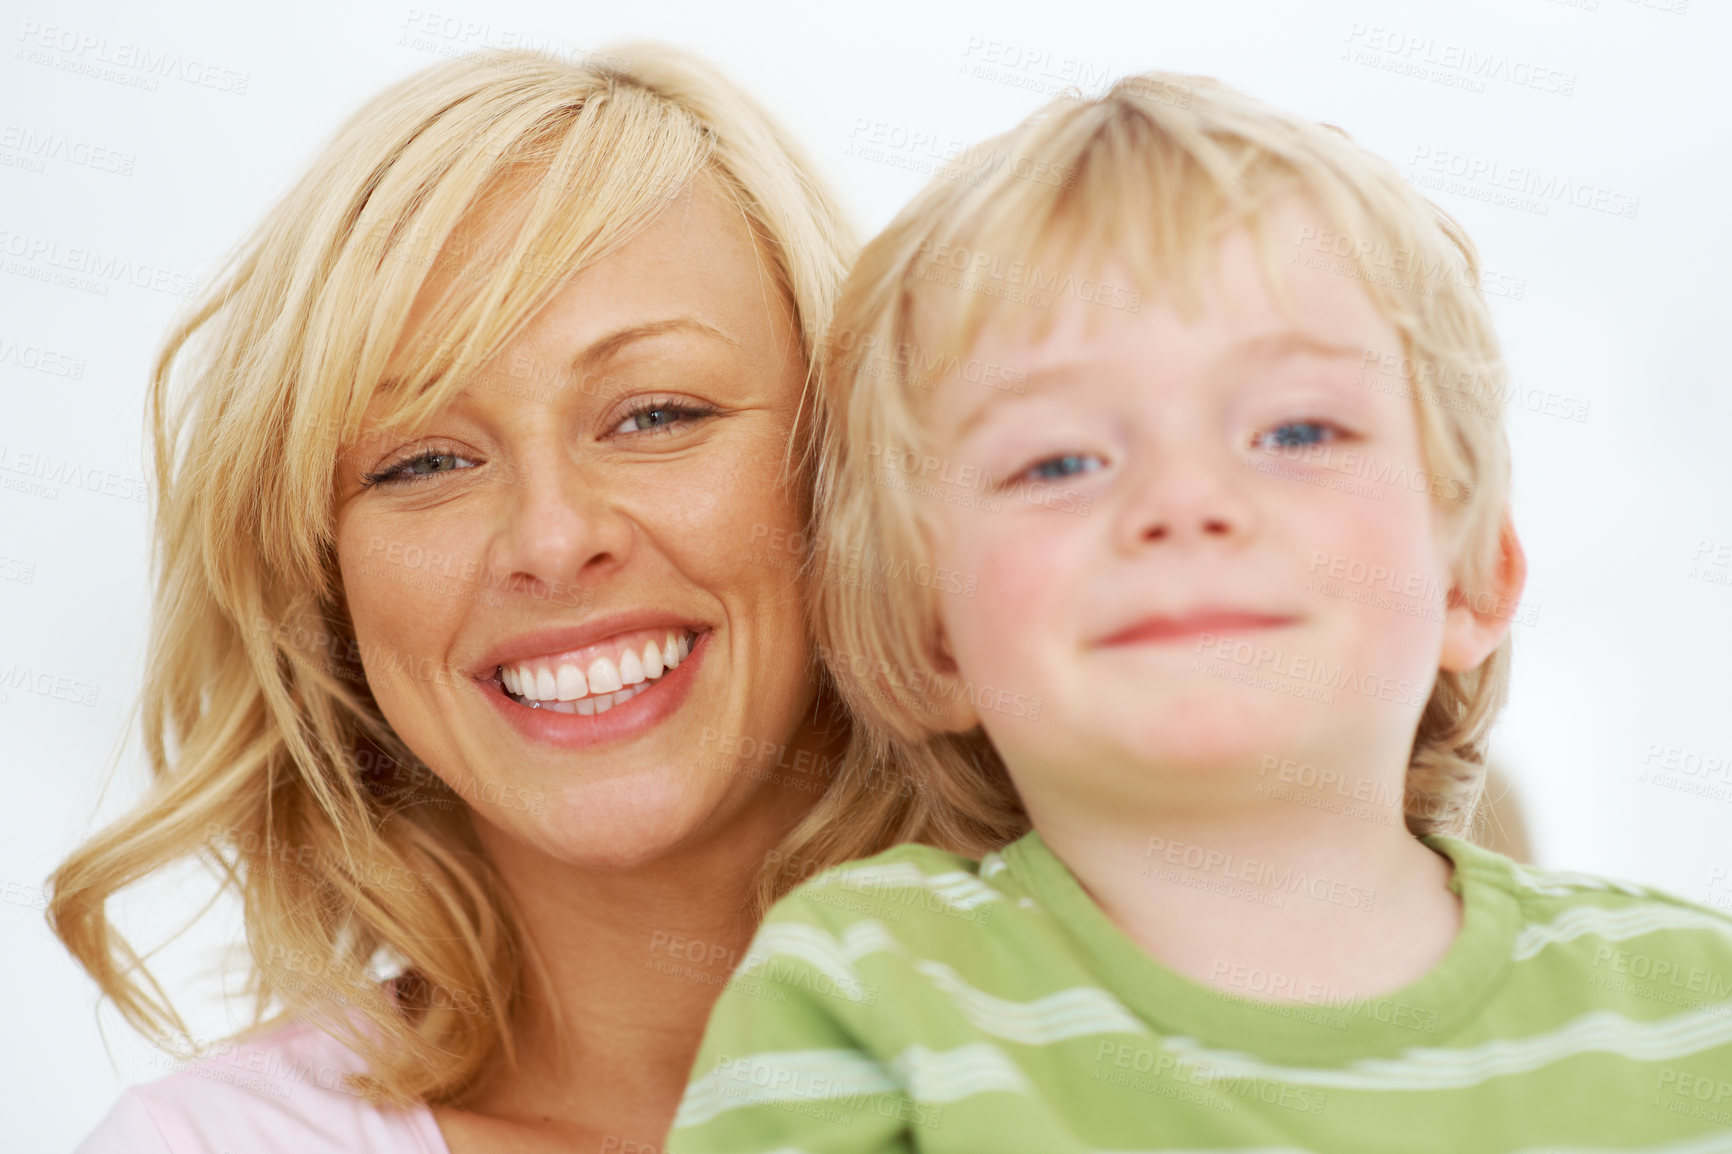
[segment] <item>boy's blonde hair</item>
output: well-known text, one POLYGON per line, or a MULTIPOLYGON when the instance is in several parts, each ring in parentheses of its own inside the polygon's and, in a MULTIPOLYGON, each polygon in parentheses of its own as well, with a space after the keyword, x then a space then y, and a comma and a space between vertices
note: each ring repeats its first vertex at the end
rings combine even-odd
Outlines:
MULTIPOLYGON (((1354 276, 1403 338, 1400 350, 1367 350, 1364 360, 1411 384, 1428 469, 1460 483, 1434 505, 1457 585, 1469 598, 1492 590, 1509 490, 1509 452, 1501 416, 1505 369, 1480 286, 1477 252, 1459 224, 1408 186, 1396 170, 1333 128, 1286 114, 1209 78, 1153 73, 1124 79, 1097 100, 1055 99, 1012 131, 957 156, 862 253, 843 290, 824 355, 831 404, 817 488, 821 579, 814 584, 819 645, 849 706, 893 746, 921 786, 995 814, 1014 804, 1001 766, 980 733, 945 734, 933 696, 970 696, 977 709, 1007 708, 999 694, 943 675, 936 653, 943 582, 900 578, 926 572, 934 502, 873 473, 884 460, 934 459, 921 429, 919 394, 951 375, 1014 388, 1014 378, 968 359, 981 328, 1011 305, 1032 314, 1037 337, 1056 298, 1073 297, 1106 311, 1140 307, 1140 291, 1159 290, 1192 316, 1218 241, 1233 226, 1250 229, 1277 301, 1285 302, 1278 265, 1315 256, 1354 276), (1298 194, 1315 204, 1333 231, 1271 237, 1261 214, 1272 202, 1298 194), (1104 284, 1100 274, 1113 260, 1128 268, 1135 286, 1104 284)), ((1511 644, 1508 637, 1480 667, 1464 673, 1440 672, 1419 724, 1410 760, 1404 809, 1412 833, 1466 833, 1481 786, 1487 734, 1506 697, 1511 644)))

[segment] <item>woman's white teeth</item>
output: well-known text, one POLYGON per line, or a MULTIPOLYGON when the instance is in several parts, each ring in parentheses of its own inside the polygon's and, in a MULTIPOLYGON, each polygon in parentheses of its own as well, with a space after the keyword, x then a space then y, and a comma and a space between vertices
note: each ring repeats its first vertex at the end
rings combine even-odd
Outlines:
POLYGON ((623 685, 619 670, 611 659, 601 657, 594 660, 589 667, 587 673, 588 683, 592 694, 607 694, 621 689, 623 685))
POLYGON ((622 651, 617 661, 605 656, 594 659, 586 670, 571 661, 553 665, 536 662, 500 667, 500 679, 505 689, 513 695, 544 707, 567 706, 559 711, 589 714, 605 711, 677 667, 690 652, 688 635, 669 631, 659 645, 654 639, 645 643, 640 650, 629 648, 622 651))
POLYGON ((648 681, 612 693, 586 697, 575 701, 535 702, 534 707, 540 709, 587 716, 606 711, 646 690, 650 685, 648 681))

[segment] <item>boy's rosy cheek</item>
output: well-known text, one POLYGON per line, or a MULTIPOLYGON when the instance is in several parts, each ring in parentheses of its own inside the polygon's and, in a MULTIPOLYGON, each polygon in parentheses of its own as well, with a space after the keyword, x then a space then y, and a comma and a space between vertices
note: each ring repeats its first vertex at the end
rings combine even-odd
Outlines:
POLYGON ((1002 630, 1004 622, 1016 622, 1016 632, 1032 635, 1072 617, 1068 604, 1080 575, 1076 572, 1081 552, 1039 533, 1005 533, 979 552, 975 571, 981 576, 973 602, 991 629, 1002 630))

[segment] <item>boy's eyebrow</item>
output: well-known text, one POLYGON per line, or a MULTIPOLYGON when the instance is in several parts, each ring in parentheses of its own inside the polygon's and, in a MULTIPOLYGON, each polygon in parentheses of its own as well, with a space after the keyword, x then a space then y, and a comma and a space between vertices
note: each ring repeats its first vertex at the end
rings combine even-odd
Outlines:
MULTIPOLYGON (((1365 351, 1362 346, 1333 343, 1299 329, 1286 329, 1242 338, 1229 345, 1226 359, 1272 361, 1296 355, 1308 355, 1327 359, 1360 361, 1365 351)), ((1090 361, 1085 357, 1053 362, 1024 374, 1025 389, 1009 396, 993 395, 992 390, 984 390, 980 400, 957 425, 954 440, 960 442, 993 408, 1032 397, 1039 388, 1089 367, 1090 361)))
POLYGON ((1231 346, 1232 352, 1244 359, 1276 360, 1282 357, 1303 354, 1333 359, 1360 359, 1365 351, 1362 346, 1338 344, 1297 329, 1287 329, 1240 339, 1231 346))
POLYGON ((995 408, 1034 396, 1040 386, 1069 375, 1076 370, 1087 366, 1084 360, 1072 359, 1060 363, 1052 364, 1024 374, 1023 389, 1009 396, 995 395, 993 390, 982 389, 979 400, 957 425, 952 439, 959 444, 995 408))

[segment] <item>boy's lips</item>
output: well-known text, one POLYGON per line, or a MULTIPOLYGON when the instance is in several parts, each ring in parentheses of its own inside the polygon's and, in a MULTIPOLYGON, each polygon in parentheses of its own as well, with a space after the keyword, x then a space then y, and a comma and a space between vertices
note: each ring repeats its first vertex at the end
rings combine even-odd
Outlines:
POLYGON ((1232 634, 1261 629, 1285 627, 1300 620, 1292 615, 1263 613, 1236 609, 1205 607, 1174 615, 1148 617, 1099 641, 1101 646, 1114 646, 1187 640, 1202 634, 1232 634))

